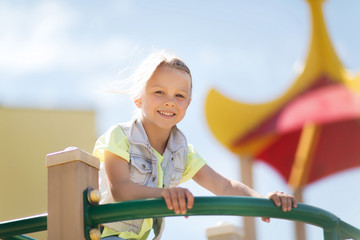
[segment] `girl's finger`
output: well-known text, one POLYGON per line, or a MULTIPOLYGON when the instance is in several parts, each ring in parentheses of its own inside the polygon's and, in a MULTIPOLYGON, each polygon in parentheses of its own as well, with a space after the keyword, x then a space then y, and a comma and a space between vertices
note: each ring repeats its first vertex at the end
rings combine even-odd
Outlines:
POLYGON ((287 197, 287 210, 290 211, 291 211, 292 205, 292 201, 291 197, 287 197))
POLYGON ((176 189, 170 189, 171 198, 173 209, 175 213, 176 214, 180 214, 180 208, 178 199, 179 199, 178 193, 176 189))
POLYGON ((281 205, 281 200, 279 196, 275 193, 273 194, 268 198, 272 199, 276 206, 280 207, 281 205))
POLYGON ((288 208, 287 205, 287 201, 286 197, 282 197, 280 198, 281 200, 281 207, 283 212, 286 212, 288 208))
POLYGON ((183 189, 180 189, 178 192, 178 200, 180 209, 180 213, 182 214, 186 214, 187 210, 186 205, 186 197, 185 193, 183 189))
POLYGON ((293 196, 292 199, 293 207, 296 208, 297 206, 297 201, 293 196))
POLYGON ((163 198, 164 199, 168 209, 171 210, 173 210, 173 207, 169 192, 168 190, 164 190, 161 194, 163 198))
POLYGON ((186 189, 186 193, 185 191, 187 202, 187 207, 188 209, 192 209, 192 208, 194 204, 194 197, 192 193, 186 189))

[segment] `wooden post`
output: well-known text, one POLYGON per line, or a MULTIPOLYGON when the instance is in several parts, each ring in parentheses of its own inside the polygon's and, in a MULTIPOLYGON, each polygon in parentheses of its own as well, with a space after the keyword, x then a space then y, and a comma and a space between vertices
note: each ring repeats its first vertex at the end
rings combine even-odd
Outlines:
MULTIPOLYGON (((241 161, 241 182, 245 184, 251 188, 253 188, 253 162, 251 158, 245 156, 241 156, 240 163, 241 161)), ((244 221, 244 223, 245 239, 247 239, 256 240, 256 233, 255 218, 253 217, 243 217, 244 221)))
POLYGON ((232 224, 228 223, 222 223, 217 226, 209 228, 206 229, 206 235, 208 239, 209 240, 245 240, 244 236, 243 229, 232 224))
POLYGON ((84 233, 83 206, 83 191, 89 187, 98 189, 98 171, 100 166, 100 162, 97 158, 78 148, 71 147, 59 152, 48 154, 46 158, 46 164, 48 175, 48 217, 47 221, 48 235, 48 239, 55 240, 78 240, 85 239, 84 233))
MULTIPOLYGON (((294 161, 290 175, 289 179, 289 183, 294 190, 294 195, 298 202, 303 202, 302 189, 307 183, 311 168, 314 155, 317 145, 318 141, 318 137, 320 133, 320 127, 310 122, 304 125, 299 141, 296 152, 294 161)), ((306 238, 305 224, 301 222, 295 222, 296 234, 296 240, 305 240, 306 238)))
MULTIPOLYGON (((305 224, 301 222, 295 222, 295 228, 296 236, 296 240, 306 240, 306 233, 305 224)), ((302 189, 299 189, 295 190, 293 195, 297 200, 299 202, 303 202, 303 198, 302 189)))

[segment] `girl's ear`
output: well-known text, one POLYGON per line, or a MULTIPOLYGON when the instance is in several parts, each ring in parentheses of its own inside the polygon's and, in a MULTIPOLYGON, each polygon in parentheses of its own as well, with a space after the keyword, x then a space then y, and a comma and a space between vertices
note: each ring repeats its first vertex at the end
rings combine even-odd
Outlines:
POLYGON ((142 107, 142 104, 141 97, 140 97, 136 99, 135 98, 134 102, 137 107, 140 108, 142 107))

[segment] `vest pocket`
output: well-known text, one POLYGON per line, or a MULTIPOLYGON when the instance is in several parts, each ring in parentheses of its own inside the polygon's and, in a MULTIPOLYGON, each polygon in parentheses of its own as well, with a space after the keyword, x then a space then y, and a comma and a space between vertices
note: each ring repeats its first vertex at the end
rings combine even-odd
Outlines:
POLYGON ((151 162, 148 162, 145 158, 138 156, 133 156, 131 157, 130 166, 130 180, 135 183, 142 185, 145 185, 149 180, 151 176, 152 169, 151 162))
POLYGON ((180 184, 181 179, 184 171, 186 169, 175 167, 171 176, 170 175, 170 180, 169 187, 175 187, 180 184))

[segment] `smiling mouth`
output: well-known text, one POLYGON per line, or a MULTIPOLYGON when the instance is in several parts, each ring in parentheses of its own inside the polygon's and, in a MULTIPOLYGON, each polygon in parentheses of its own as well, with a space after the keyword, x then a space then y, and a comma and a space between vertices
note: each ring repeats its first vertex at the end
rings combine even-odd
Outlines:
POLYGON ((162 114, 160 115, 170 116, 174 116, 177 114, 170 112, 158 111, 158 113, 162 114))

